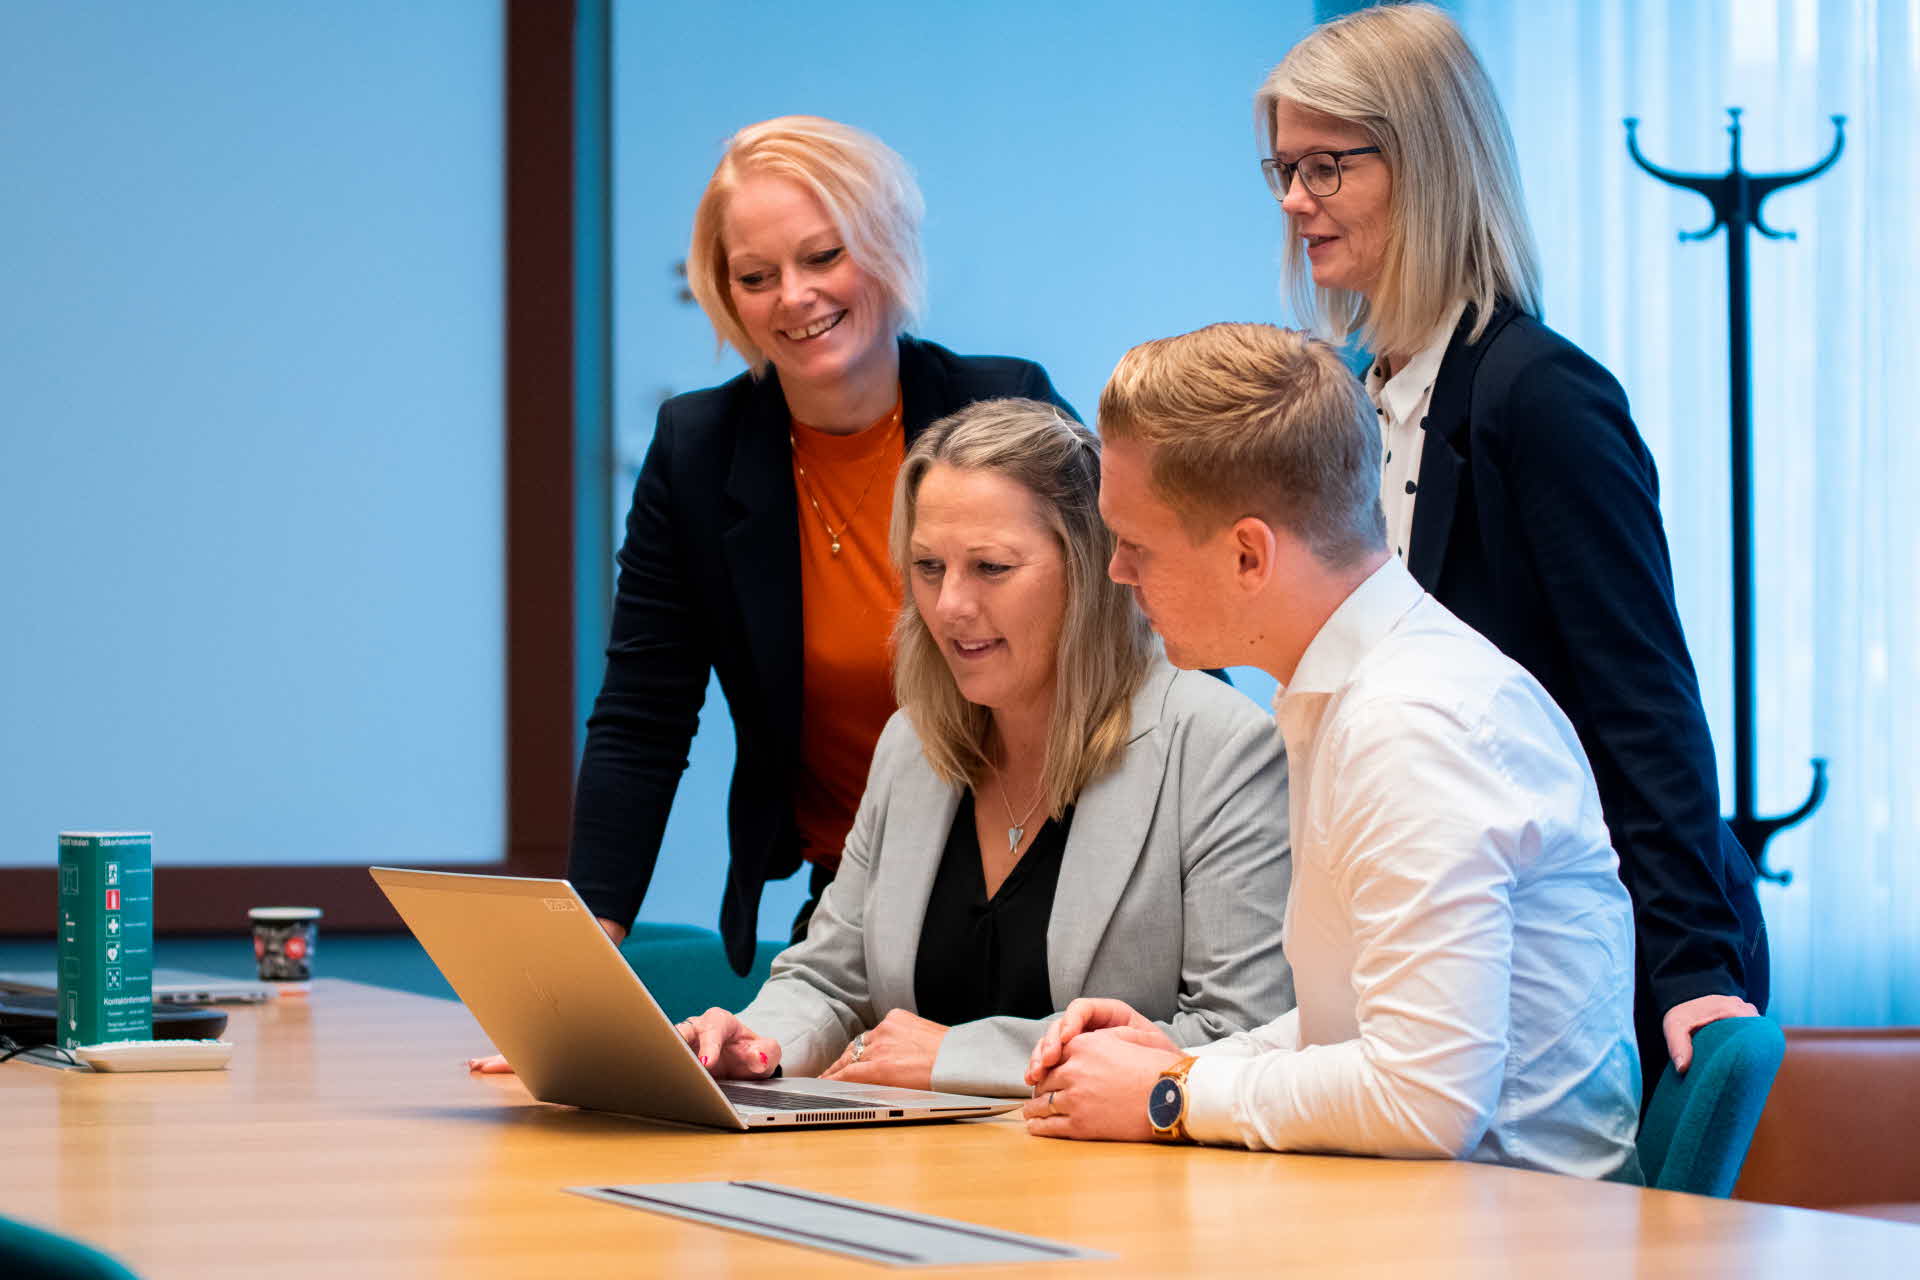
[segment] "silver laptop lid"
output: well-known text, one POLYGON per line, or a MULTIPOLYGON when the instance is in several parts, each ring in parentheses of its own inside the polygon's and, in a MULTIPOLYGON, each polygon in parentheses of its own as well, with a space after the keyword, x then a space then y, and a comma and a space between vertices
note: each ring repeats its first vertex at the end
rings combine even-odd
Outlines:
POLYGON ((689 1049, 574 890, 563 880, 473 875, 376 867, 371 874, 491 1041, 508 1058, 532 1094, 541 1101, 738 1130, 748 1127, 689 1049))

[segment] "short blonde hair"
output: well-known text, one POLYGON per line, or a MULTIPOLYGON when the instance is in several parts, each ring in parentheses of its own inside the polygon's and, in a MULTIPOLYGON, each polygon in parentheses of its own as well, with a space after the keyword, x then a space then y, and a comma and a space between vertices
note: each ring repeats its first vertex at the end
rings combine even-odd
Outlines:
POLYGON ((923 303, 925 272, 919 234, 925 203, 911 171, 900 156, 874 136, 856 128, 817 116, 784 116, 748 126, 731 137, 696 209, 687 262, 688 285, 714 328, 719 343, 733 346, 756 374, 764 374, 769 360, 747 335, 732 301, 723 233, 727 202, 744 178, 769 174, 794 181, 813 193, 826 210, 853 261, 880 284, 888 297, 892 326, 896 334, 916 321, 923 303))
POLYGON ((1451 17, 1431 4, 1383 4, 1359 10, 1318 27, 1291 49, 1254 95, 1256 126, 1266 154, 1273 154, 1274 108, 1280 101, 1357 126, 1366 132, 1392 173, 1389 244, 1372 296, 1315 287, 1300 237, 1288 237, 1285 271, 1300 317, 1313 317, 1338 342, 1357 335, 1374 351, 1402 353, 1419 349, 1454 304, 1465 299, 1476 311, 1471 337, 1477 338, 1501 298, 1536 316, 1542 307, 1538 254, 1525 210, 1512 134, 1484 69, 1451 17))
POLYGON ((1332 347, 1298 331, 1263 324, 1225 323, 1135 346, 1122 358, 1100 396, 1098 423, 1104 439, 1139 443, 1151 449, 1150 482, 1154 492, 1178 514, 1189 535, 1198 542, 1236 519, 1252 515, 1299 538, 1324 565, 1341 569, 1384 547, 1385 529, 1379 494, 1380 443, 1377 422, 1360 386, 1332 347))
MULTIPOLYGON (((1066 608, 1055 661, 1056 686, 1042 781, 1048 814, 1058 819, 1090 781, 1118 761, 1131 734, 1131 703, 1156 648, 1151 631, 1128 590, 1107 577, 1114 541, 1099 515, 1099 440, 1051 404, 1007 397, 977 402, 932 424, 919 436, 898 472, 889 545, 903 579, 912 571, 911 543, 920 485, 935 464, 1002 475, 1027 489, 1058 540, 1065 564, 1066 608)), ((996 763, 990 711, 963 698, 940 648, 908 589, 893 632, 893 676, 897 701, 911 718, 935 775, 950 783, 978 785, 996 763)))

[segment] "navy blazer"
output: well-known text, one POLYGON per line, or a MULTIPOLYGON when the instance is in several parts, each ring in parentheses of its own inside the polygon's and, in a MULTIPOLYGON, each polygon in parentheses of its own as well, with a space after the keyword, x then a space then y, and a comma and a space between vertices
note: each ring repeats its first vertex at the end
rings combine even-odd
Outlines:
MULTIPOLYGON (((621 551, 606 673, 588 723, 573 812, 568 874, 595 915, 631 923, 646 891, 712 671, 717 674, 734 723, 737 752, 728 801, 729 871, 719 921, 729 960, 744 975, 752 965, 763 885, 793 873, 801 860, 791 796, 799 762, 802 700, 802 622, 797 501, 789 445, 790 414, 775 370, 760 379, 744 373, 720 386, 674 397, 664 403, 636 487, 621 551)), ((1015 396, 1049 401, 1072 413, 1039 365, 1015 358, 959 356, 933 343, 902 336, 898 344, 903 426, 908 447, 930 423, 980 399, 1015 396)))
MULTIPOLYGON (((1607 823, 1636 912, 1637 1016, 1645 1056, 1662 1014, 1678 1003, 1709 993, 1743 995, 1765 1009, 1768 961, 1752 863, 1720 816, 1714 753, 1675 602, 1654 462, 1631 419, 1623 389, 1600 364, 1533 318, 1503 303, 1476 343, 1466 341, 1475 313, 1469 307, 1447 350, 1432 391, 1407 566, 1422 586, 1539 679, 1570 719, 1592 764, 1607 823)), ((1651 1084, 1665 1053, 1643 1066, 1651 1084)))

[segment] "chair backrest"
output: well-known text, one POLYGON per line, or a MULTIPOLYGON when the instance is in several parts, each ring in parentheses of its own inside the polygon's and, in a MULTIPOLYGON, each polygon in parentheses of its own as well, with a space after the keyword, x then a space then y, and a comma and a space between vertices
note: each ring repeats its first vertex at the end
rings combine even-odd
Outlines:
POLYGON ((1920 1204, 1920 1147, 1911 1118, 1914 1099, 1920 1098, 1920 1027, 1786 1028, 1786 1052, 1733 1194, 1737 1198, 1813 1208, 1833 1208, 1892 1203, 1920 1204))
POLYGON ((737 1010, 750 1003, 768 976, 773 958, 786 944, 764 940, 757 944, 754 967, 743 977, 732 972, 721 938, 710 930, 689 926, 640 922, 619 949, 671 1021, 680 1021, 716 1006, 737 1010))
POLYGON ((1693 1036, 1693 1058, 1687 1073, 1680 1076, 1668 1062, 1642 1124, 1637 1146, 1641 1168, 1649 1187, 1728 1197, 1737 1179, 1784 1050, 1784 1037, 1777 1023, 1766 1017, 1725 1018, 1700 1028, 1693 1036))

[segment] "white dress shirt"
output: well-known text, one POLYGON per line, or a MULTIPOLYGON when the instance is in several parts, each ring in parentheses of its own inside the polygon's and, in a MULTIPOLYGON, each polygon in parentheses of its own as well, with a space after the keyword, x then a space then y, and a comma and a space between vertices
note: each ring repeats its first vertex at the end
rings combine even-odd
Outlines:
POLYGON ((1416 354, 1388 379, 1380 358, 1367 371, 1365 386, 1381 424, 1383 448, 1381 491, 1389 547, 1403 561, 1411 548, 1411 531, 1431 396, 1445 355, 1465 308, 1464 301, 1455 304, 1416 354))
POLYGON ((1298 1008, 1270 1025, 1202 1048, 1188 1079, 1188 1129, 1198 1141, 1271 1149, 1470 1159, 1592 1177, 1639 1178, 1634 1151, 1641 1081, 1632 1021, 1633 937, 1630 900, 1619 878, 1591 772, 1571 725, 1536 681, 1422 590, 1392 555, 1326 621, 1274 703, 1289 760, 1293 877, 1283 941, 1294 971, 1298 1008))

